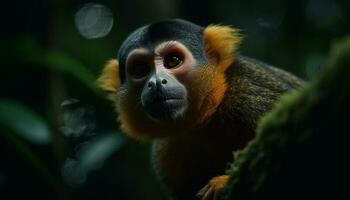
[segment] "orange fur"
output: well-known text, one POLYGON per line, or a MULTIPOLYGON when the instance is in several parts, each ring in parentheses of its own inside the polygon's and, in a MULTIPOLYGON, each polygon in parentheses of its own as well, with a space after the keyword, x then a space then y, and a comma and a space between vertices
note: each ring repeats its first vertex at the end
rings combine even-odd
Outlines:
POLYGON ((220 175, 222 176, 218 176, 211 179, 207 185, 198 192, 197 196, 201 198, 202 199, 219 199, 219 196, 223 194, 225 186, 229 179, 229 176, 227 175, 220 175))
POLYGON ((196 123, 199 126, 203 126, 210 118, 212 114, 216 111, 217 107, 221 102, 226 90, 227 86, 225 79, 224 74, 217 70, 215 66, 207 65, 209 66, 202 66, 197 69, 190 74, 190 78, 191 80, 188 84, 189 94, 191 98, 190 105, 192 108, 190 120, 192 123, 196 123))
POLYGON ((227 69, 234 60, 234 56, 233 55, 238 47, 240 43, 242 38, 239 33, 237 29, 232 28, 229 26, 214 25, 210 25, 204 29, 204 33, 205 51, 210 62, 216 65, 223 73, 227 69))
POLYGON ((100 76, 97 80, 97 83, 101 88, 111 94, 106 97, 110 100, 115 101, 115 94, 117 90, 117 89, 120 85, 119 74, 119 64, 118 60, 114 59, 112 59, 108 61, 102 72, 100 76))
POLYGON ((203 35, 204 39, 205 51, 207 57, 209 61, 209 67, 205 67, 201 69, 201 72, 196 71, 198 77, 193 77, 196 81, 194 88, 203 88, 206 93, 207 94, 203 94, 203 92, 197 92, 196 96, 204 96, 204 99, 198 112, 195 116, 197 117, 197 123, 201 124, 205 123, 216 110, 223 98, 227 88, 227 84, 225 78, 225 71, 234 61, 235 56, 235 52, 238 46, 241 41, 241 37, 239 34, 237 29, 234 29, 228 26, 214 25, 210 25, 204 29, 203 35))

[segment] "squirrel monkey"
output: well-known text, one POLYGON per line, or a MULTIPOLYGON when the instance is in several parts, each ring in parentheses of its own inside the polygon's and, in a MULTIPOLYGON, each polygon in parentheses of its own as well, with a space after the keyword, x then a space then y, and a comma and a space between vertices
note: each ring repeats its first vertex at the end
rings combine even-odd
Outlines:
POLYGON ((218 199, 228 178, 225 174, 225 169, 228 163, 233 161, 232 151, 243 148, 254 136, 257 123, 260 117, 270 110, 275 101, 286 91, 300 87, 303 81, 289 73, 253 59, 239 55, 236 50, 242 39, 237 30, 228 26, 214 25, 203 27, 181 19, 173 19, 144 26, 131 33, 122 44, 119 50, 117 59, 112 59, 105 67, 98 81, 101 87, 109 93, 109 99, 113 101, 116 107, 122 130, 129 135, 138 139, 153 139, 152 161, 154 168, 160 180, 168 191, 171 199, 196 199, 198 196, 203 199, 218 199))

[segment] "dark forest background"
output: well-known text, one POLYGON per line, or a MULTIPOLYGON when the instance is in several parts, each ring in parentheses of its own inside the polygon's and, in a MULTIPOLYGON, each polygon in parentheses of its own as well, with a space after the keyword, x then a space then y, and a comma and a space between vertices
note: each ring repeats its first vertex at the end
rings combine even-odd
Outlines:
POLYGON ((20 199, 24 198, 45 199, 123 199, 131 200, 148 199, 164 199, 164 195, 152 172, 149 157, 150 142, 137 142, 126 137, 119 131, 115 113, 110 103, 104 99, 104 94, 95 86, 95 79, 108 59, 116 57, 117 51, 123 40, 130 32, 141 25, 170 18, 183 18, 204 26, 213 23, 228 24, 240 29, 245 38, 240 49, 241 54, 256 58, 294 73, 308 81, 315 76, 322 67, 333 43, 350 32, 350 2, 343 0, 273 0, 269 1, 215 0, 188 1, 182 0, 103 0, 99 1, 67 0, 16 0, 1 3, 0 22, 1 31, 0 46, 0 199, 20 199))

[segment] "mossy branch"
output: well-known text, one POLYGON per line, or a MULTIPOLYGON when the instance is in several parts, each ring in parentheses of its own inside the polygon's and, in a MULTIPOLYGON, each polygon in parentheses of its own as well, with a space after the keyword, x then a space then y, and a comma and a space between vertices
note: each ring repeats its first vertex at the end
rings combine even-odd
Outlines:
POLYGON ((284 95, 271 112, 266 115, 260 122, 255 139, 242 151, 235 153, 235 163, 231 166, 230 173, 231 177, 226 189, 225 199, 229 200, 252 199, 303 199, 308 198, 312 199, 320 195, 326 196, 331 195, 332 199, 336 199, 347 193, 347 183, 349 176, 348 152, 350 129, 349 131, 350 97, 350 36, 338 42, 332 49, 328 62, 321 74, 301 90, 284 95))

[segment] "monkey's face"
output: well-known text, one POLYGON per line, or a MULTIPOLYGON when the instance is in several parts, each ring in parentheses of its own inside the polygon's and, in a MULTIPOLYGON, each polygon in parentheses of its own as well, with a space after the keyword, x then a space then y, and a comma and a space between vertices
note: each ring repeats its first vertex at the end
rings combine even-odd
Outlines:
POLYGON ((207 98, 211 89, 216 84, 212 84, 210 72, 216 69, 207 64, 203 64, 203 61, 198 61, 186 45, 178 41, 171 40, 169 41, 163 41, 154 46, 153 50, 143 47, 131 49, 125 60, 125 81, 117 91, 117 107, 119 114, 119 118, 122 123, 122 127, 128 132, 136 132, 128 129, 137 129, 138 135, 141 131, 145 135, 149 135, 158 137, 171 134, 181 129, 193 127, 201 116, 198 116, 200 108, 205 106, 204 100, 211 100, 211 98, 207 98), (195 119, 192 115, 196 115, 195 119))
POLYGON ((188 94, 186 84, 189 72, 193 69, 196 64, 195 60, 190 51, 182 43, 175 41, 165 41, 156 46, 155 45, 154 52, 152 52, 145 48, 137 48, 132 50, 127 57, 126 62, 126 75, 128 83, 131 87, 137 88, 140 101, 142 107, 145 113, 154 121, 162 121, 177 120, 182 117, 183 117, 188 107, 188 94))
POLYGON ((119 114, 119 120, 124 131, 136 137, 160 137, 176 133, 180 130, 184 132, 207 121, 216 110, 224 95, 226 88, 225 76, 224 72, 233 60, 232 54, 238 40, 231 28, 216 26, 211 26, 204 28, 182 20, 171 20, 142 27, 133 32, 124 42, 119 50, 118 60, 114 60, 107 65, 99 80, 102 87, 111 92, 119 114))

